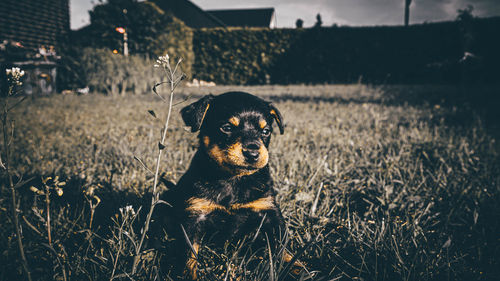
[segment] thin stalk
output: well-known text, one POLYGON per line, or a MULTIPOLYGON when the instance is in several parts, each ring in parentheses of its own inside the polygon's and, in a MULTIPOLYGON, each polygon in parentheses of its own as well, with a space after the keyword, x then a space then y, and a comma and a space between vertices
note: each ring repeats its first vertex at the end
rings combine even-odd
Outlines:
POLYGON ((269 259, 269 269, 270 277, 269 275, 271 281, 274 281, 274 271, 273 258, 270 244, 269 239, 266 233, 266 238, 268 251, 269 259))
POLYGON ((110 281, 111 281, 116 278, 115 274, 119 257, 122 250, 122 238, 123 228, 126 221, 126 219, 124 218, 119 230, 119 235, 118 240, 119 238, 119 246, 116 258, 115 259, 112 272, 110 279, 110 281))
MULTIPOLYGON (((11 192, 12 213, 14 225, 16 232, 18 246, 23 267, 27 280, 30 281, 32 280, 24 250, 19 222, 17 212, 17 202, 15 186, 14 187, 12 176, 10 172, 10 159, 8 133, 7 125, 8 115, 8 97, 5 97, 4 109, 2 122, 3 128, 4 149, 5 159, 5 171, 7 176, 9 180, 9 185, 11 192)), ((10 88, 9 93, 11 92, 12 88, 10 88)))
POLYGON ((52 246, 51 231, 50 209, 50 190, 49 186, 46 185, 45 199, 46 203, 46 213, 47 219, 46 217, 47 228, 48 242, 50 246, 52 246))
MULTIPOLYGON (((149 228, 149 226, 154 209, 159 200, 159 193, 157 189, 159 178, 159 172, 162 154, 169 124, 171 114, 173 98, 174 90, 174 80, 170 79, 170 85, 171 87, 167 118, 162 132, 162 136, 161 141, 159 145, 159 150, 156 162, 156 166, 154 179, 153 190, 153 195, 151 203, 151 207, 147 215, 144 228, 142 232, 140 241, 138 246, 136 249, 136 254, 134 258, 133 266, 132 271, 132 276, 136 273, 142 247, 146 234, 149 228)), ((172 78, 176 73, 172 73, 171 76, 172 78)))

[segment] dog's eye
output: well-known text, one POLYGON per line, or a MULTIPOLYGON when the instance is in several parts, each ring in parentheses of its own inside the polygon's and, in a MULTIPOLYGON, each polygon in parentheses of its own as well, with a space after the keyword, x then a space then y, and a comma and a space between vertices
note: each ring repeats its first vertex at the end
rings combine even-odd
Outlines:
POLYGON ((262 135, 267 136, 269 136, 271 132, 270 129, 266 128, 265 127, 262 131, 262 135))
POLYGON ((225 124, 221 126, 220 129, 223 133, 231 133, 233 129, 232 125, 228 124, 225 124))

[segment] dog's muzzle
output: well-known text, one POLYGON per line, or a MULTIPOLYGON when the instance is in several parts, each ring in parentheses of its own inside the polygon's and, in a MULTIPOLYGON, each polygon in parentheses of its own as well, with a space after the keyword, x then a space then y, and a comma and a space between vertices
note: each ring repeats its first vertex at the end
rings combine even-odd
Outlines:
POLYGON ((243 156, 244 156, 247 163, 252 164, 256 163, 259 159, 260 155, 260 143, 256 142, 252 142, 244 145, 242 152, 243 156))

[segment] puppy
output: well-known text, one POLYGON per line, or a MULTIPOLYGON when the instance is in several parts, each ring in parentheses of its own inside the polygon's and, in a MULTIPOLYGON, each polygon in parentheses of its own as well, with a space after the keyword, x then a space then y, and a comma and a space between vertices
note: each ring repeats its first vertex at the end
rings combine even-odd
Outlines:
MULTIPOLYGON (((259 233, 264 240, 267 235, 271 244, 275 246, 277 242, 286 233, 284 220, 275 199, 275 193, 268 165, 269 156, 268 148, 273 130, 273 122, 277 123, 280 133, 284 132, 283 120, 279 110, 270 103, 250 94, 242 92, 229 92, 218 96, 208 95, 181 110, 181 115, 186 125, 190 127, 192 132, 199 132, 199 146, 186 173, 182 176, 174 189, 161 198, 171 204, 175 223, 168 222, 175 228, 176 240, 183 242, 186 256, 184 274, 193 279, 197 279, 197 264, 196 257, 202 243, 208 242, 220 247, 227 241, 234 241, 260 229, 259 233)), ((290 256, 286 254, 285 260, 291 260, 290 256)))

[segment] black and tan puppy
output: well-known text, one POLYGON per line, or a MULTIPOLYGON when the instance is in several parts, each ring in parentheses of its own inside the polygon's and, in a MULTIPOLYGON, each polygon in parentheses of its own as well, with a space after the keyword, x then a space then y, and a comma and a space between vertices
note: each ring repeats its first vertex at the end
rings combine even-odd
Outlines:
POLYGON ((250 94, 242 92, 229 92, 218 96, 208 95, 181 110, 182 117, 187 126, 191 127, 192 132, 199 132, 199 147, 187 171, 179 181, 173 191, 168 193, 168 197, 163 198, 173 206, 177 230, 183 227, 192 245, 191 250, 183 236, 177 240, 183 240, 186 251, 186 275, 193 279, 197 278, 197 265, 195 252, 199 250, 201 243, 208 241, 220 246, 225 242, 238 239, 257 230, 262 223, 259 234, 266 236, 275 243, 285 232, 285 224, 276 200, 268 165, 269 156, 268 149, 273 129, 273 122, 277 122, 281 135, 284 131, 283 122, 280 112, 272 104, 250 94))

